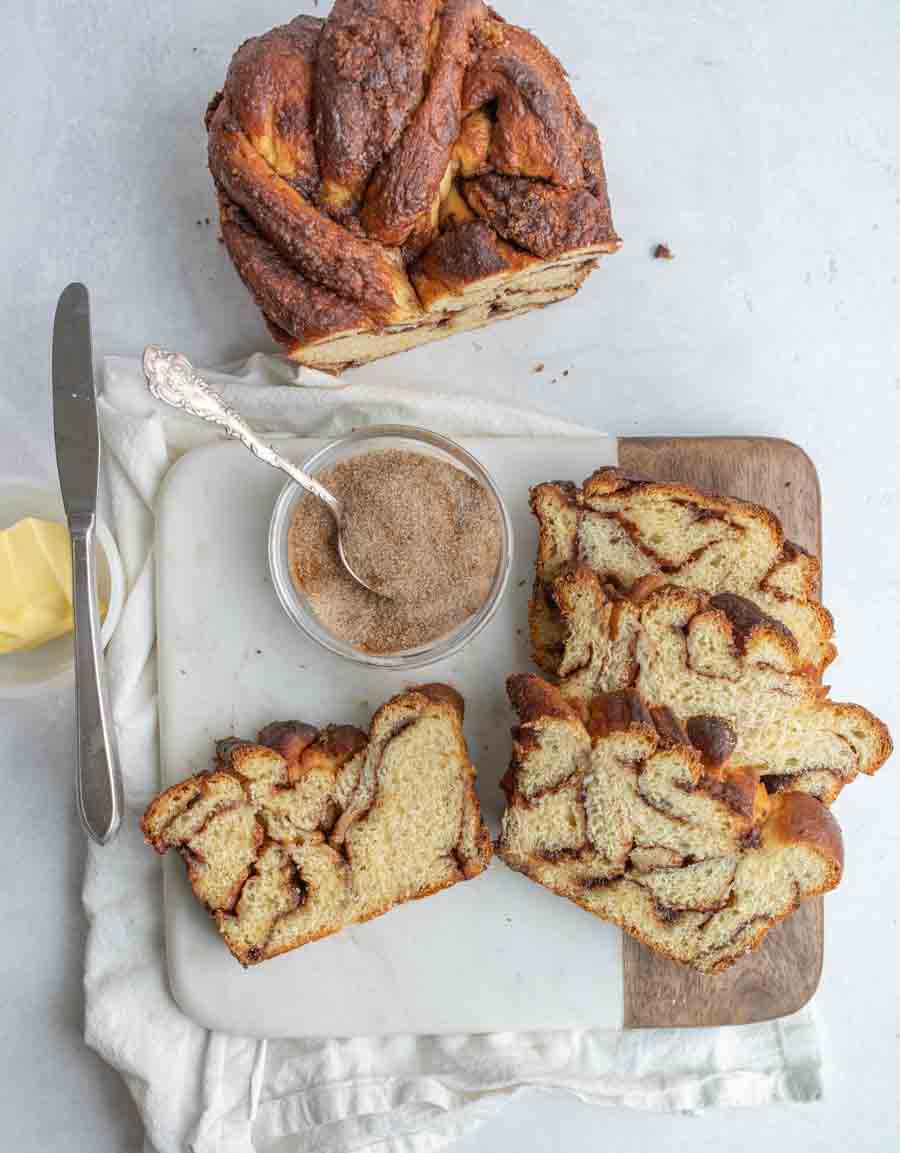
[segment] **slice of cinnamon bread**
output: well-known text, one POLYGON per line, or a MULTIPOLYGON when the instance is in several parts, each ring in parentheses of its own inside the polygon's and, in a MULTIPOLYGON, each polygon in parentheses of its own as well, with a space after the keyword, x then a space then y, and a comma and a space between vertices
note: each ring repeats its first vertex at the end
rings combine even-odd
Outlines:
POLYGON ((256 743, 231 738, 217 743, 218 767, 165 790, 148 807, 141 824, 147 841, 161 854, 172 848, 183 856, 194 893, 213 915, 229 949, 243 965, 254 964, 390 910, 394 905, 430 894, 482 872, 493 852, 474 788, 475 771, 468 757, 462 726, 463 699, 446 685, 423 685, 393 698, 374 715, 368 735, 347 725, 319 730, 299 722, 276 723, 262 730, 256 743))
POLYGON ((508 802, 497 851, 507 864, 673 959, 705 972, 720 972, 760 943, 770 928, 791 913, 802 900, 837 886, 843 861, 840 829, 828 809, 813 797, 796 792, 768 796, 755 769, 731 759, 734 735, 727 723, 713 717, 696 718, 689 736, 666 708, 651 708, 632 690, 594 696, 585 721, 556 688, 533 675, 510 677, 507 688, 518 717, 510 768, 502 783, 508 802))
POLYGON ((861 773, 872 774, 884 763, 893 748, 887 728, 862 706, 832 702, 804 660, 795 637, 782 622, 766 615, 752 601, 728 592, 712 596, 667 584, 636 585, 628 597, 619 597, 603 587, 597 574, 584 566, 559 576, 553 588, 564 631, 564 650, 559 668, 561 693, 587 716, 595 694, 629 688, 637 689, 651 707, 666 707, 688 728, 697 717, 716 716, 728 722, 734 731, 736 760, 757 766, 769 791, 804 791, 830 804, 844 785, 861 773))
POLYGON ((789 629, 796 641, 800 663, 819 676, 835 655, 832 617, 818 600, 819 562, 785 539, 781 524, 771 511, 746 502, 712 495, 681 484, 637 479, 613 468, 603 468, 587 479, 580 490, 571 483, 551 482, 533 487, 530 504, 539 524, 539 547, 530 617, 533 657, 544 670, 556 674, 562 655, 562 629, 552 592, 553 582, 567 569, 584 564, 620 593, 627 594, 638 583, 655 576, 683 588, 715 594, 734 593, 746 599, 789 629))

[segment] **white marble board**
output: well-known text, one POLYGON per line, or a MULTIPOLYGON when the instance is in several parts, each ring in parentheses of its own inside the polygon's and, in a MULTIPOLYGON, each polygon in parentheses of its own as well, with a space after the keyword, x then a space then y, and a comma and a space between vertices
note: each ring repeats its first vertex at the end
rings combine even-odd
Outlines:
MULTIPOLYGON (((180 860, 170 853, 165 870, 166 948, 172 993, 185 1012, 208 1028, 245 1035, 284 1036, 471 1032, 549 1028, 620 1026, 622 1019, 621 934, 495 861, 483 876, 245 971, 228 953, 211 920, 191 895, 180 860)), ((270 581, 266 550, 269 516, 282 479, 237 444, 226 443, 195 450, 182 458, 167 478, 157 512, 158 651, 162 772, 167 784, 210 766, 213 742, 224 735, 252 735, 271 719, 299 718, 312 723, 346 722, 365 727, 373 710, 417 675, 362 668, 327 653, 295 629, 281 609, 270 581)), ((551 477, 580 481, 595 468, 618 459, 614 438, 482 438, 462 441, 490 471, 508 503, 515 534, 515 565, 503 605, 487 628, 458 656, 423 669, 419 679, 448 681, 467 699, 466 732, 487 820, 495 832, 503 800, 497 784, 509 760, 510 713, 503 688, 507 673, 532 669, 527 644, 527 609, 537 534, 527 506, 528 484, 551 477)), ((312 452, 318 442, 298 439, 280 446, 299 462, 312 452)))

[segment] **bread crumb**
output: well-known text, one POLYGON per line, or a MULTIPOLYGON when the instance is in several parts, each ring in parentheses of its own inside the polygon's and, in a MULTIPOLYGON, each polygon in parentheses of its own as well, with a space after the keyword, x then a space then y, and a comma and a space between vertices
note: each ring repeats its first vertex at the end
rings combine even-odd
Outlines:
POLYGON ((668 260, 674 260, 674 255, 669 246, 663 243, 658 243, 655 248, 653 255, 655 259, 668 260))
POLYGON ((545 366, 543 362, 539 362, 533 367, 532 372, 536 374, 543 372, 545 366))

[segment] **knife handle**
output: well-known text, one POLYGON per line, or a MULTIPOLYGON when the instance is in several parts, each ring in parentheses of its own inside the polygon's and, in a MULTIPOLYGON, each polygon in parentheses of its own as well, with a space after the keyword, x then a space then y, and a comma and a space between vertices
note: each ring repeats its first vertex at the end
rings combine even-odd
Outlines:
POLYGON ((77 749, 76 784, 79 815, 86 831, 98 844, 106 844, 116 835, 121 821, 123 805, 123 787, 115 733, 104 672, 103 652, 100 637, 100 617, 96 594, 94 533, 96 518, 92 515, 72 516, 69 524, 72 548, 77 749))

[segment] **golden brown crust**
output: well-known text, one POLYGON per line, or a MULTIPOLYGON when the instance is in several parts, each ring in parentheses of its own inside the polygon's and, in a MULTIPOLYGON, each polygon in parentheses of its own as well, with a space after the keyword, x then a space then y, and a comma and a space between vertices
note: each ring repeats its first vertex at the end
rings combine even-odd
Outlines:
POLYGON ((577 516, 580 498, 580 492, 575 482, 555 480, 533 485, 529 491, 529 506, 539 525, 538 558, 538 575, 545 581, 554 578, 560 570, 575 560, 577 542, 574 534, 568 535, 561 541, 551 532, 549 511, 561 509, 573 516, 577 516))
POLYGON ((409 303, 402 298, 404 276, 381 248, 370 241, 356 237, 318 211, 296 188, 276 174, 250 144, 231 116, 227 92, 212 118, 209 135, 209 163, 213 176, 230 201, 244 210, 275 249, 317 288, 329 290, 346 299, 349 306, 365 300, 372 319, 400 319, 410 313, 409 303))
POLYGON ((169 787, 151 801, 143 814, 140 825, 145 841, 153 847, 157 853, 163 854, 169 849, 162 836, 165 830, 165 825, 160 818, 168 805, 173 804, 179 807, 186 807, 200 796, 208 779, 213 775, 214 770, 209 770, 169 787))
POLYGON ((650 708, 653 726, 656 731, 661 747, 691 746, 691 743, 684 727, 669 707, 657 705, 650 708))
POLYGON ((549 717, 575 721, 580 721, 579 715, 565 699, 556 687, 534 674, 514 674, 508 678, 506 683, 508 698, 522 725, 531 724, 542 718, 549 717))
POLYGON ((577 188, 585 182, 584 146, 587 142, 590 162, 596 163, 596 145, 580 131, 585 120, 557 58, 531 32, 503 22, 493 14, 482 38, 483 48, 467 73, 463 95, 463 109, 465 114, 488 104, 495 107, 495 124, 487 160, 497 172, 543 180, 558 186, 577 188))
POLYGON ((424 308, 428 310, 447 295, 460 296, 469 288, 491 278, 521 271, 536 263, 532 258, 504 243, 489 226, 479 220, 472 220, 448 228, 427 248, 410 269, 410 277, 424 308))
POLYGON ((316 78, 316 132, 323 183, 322 204, 337 215, 355 209, 377 164, 391 151, 423 96, 432 31, 438 0, 336 0, 321 37, 316 78))
POLYGON ((458 691, 448 684, 436 682, 431 682, 412 687, 409 691, 425 696, 434 703, 442 703, 450 706, 456 713, 461 724, 464 720, 465 706, 464 698, 458 691))
POLYGON ((221 194, 219 200, 222 237, 237 272, 268 320, 278 327, 276 331, 309 345, 340 332, 366 331, 374 327, 374 321, 362 306, 327 289, 300 274, 276 249, 261 236, 248 215, 221 194))
POLYGON ((490 834, 482 819, 480 803, 473 781, 469 780, 465 786, 463 821, 469 820, 476 828, 470 853, 461 853, 458 846, 454 853, 457 865, 463 878, 467 880, 479 875, 487 869, 493 855, 493 842, 490 834))
POLYGON ((751 766, 735 766, 721 769, 706 769, 700 778, 698 787, 708 795, 723 802, 735 813, 752 819, 758 810, 760 780, 759 771, 751 766))
POLYGON ((621 245, 612 226, 609 205, 584 188, 560 188, 521 177, 491 173, 463 181, 463 194, 470 207, 505 239, 542 258, 554 258, 573 251, 612 253, 621 245))
MULTIPOLYGON (((633 726, 660 728, 657 720, 638 693, 633 690, 627 689, 597 695, 590 701, 587 727, 592 739, 602 739, 614 732, 627 731, 633 726)), ((666 718, 659 718, 664 729, 666 718)))
POLYGON ((292 780, 300 763, 304 751, 318 739, 319 732, 315 727, 300 721, 292 720, 290 721, 272 722, 259 731, 257 738, 258 744, 269 747, 279 753, 287 761, 288 777, 292 780))
POLYGON ((219 190, 223 237, 241 278, 252 292, 274 337, 295 360, 332 372, 573 296, 594 266, 592 257, 619 247, 609 216, 599 137, 580 109, 558 60, 530 33, 505 23, 480 0, 337 0, 326 21, 304 16, 243 44, 234 55, 225 84, 208 108, 209 166, 219 190), (447 237, 447 230, 474 223, 477 214, 482 223, 447 237))
POLYGON ((266 727, 259 735, 259 742, 273 748, 285 758, 288 768, 288 782, 294 783, 310 772, 325 769, 334 775, 350 759, 365 748, 368 738, 363 731, 353 726, 330 726, 320 732, 301 722, 278 722, 266 727))
POLYGON ((577 551, 578 488, 572 481, 552 481, 533 486, 529 493, 529 506, 538 523, 538 552, 535 564, 535 579, 529 604, 529 630, 532 658, 543 671, 552 675, 557 673, 564 653, 565 631, 553 593, 553 580, 575 562, 577 551), (572 521, 574 531, 555 531, 552 523, 556 518, 556 512, 560 512, 559 521, 562 526, 572 521))
POLYGON ((843 841, 840 828, 831 811, 814 797, 803 793, 783 793, 772 798, 769 819, 764 828, 763 837, 784 844, 811 844, 830 863, 832 871, 839 877, 844 864, 843 841))
POLYGON ((408 251, 424 248, 437 229, 440 188, 450 164, 452 150, 461 130, 462 82, 471 58, 470 40, 477 23, 487 17, 483 0, 447 0, 439 16, 439 29, 427 91, 406 128, 398 145, 384 160, 368 188, 361 220, 367 233, 384 244, 407 246, 408 251))
POLYGON ((339 768, 348 760, 364 748, 368 739, 366 733, 354 726, 344 725, 334 725, 326 728, 321 734, 316 747, 317 755, 325 756, 339 768))
POLYGON ((313 91, 318 42, 324 20, 302 14, 286 25, 276 28, 262 36, 249 39, 236 52, 229 67, 226 84, 231 112, 257 151, 261 153, 275 171, 287 179, 306 196, 314 196, 319 184, 319 173, 312 126, 313 91))
POLYGON ((685 727, 689 741, 702 755, 705 767, 709 769, 718 768, 728 761, 735 749, 737 738, 733 725, 721 717, 701 714, 687 719, 685 727))

